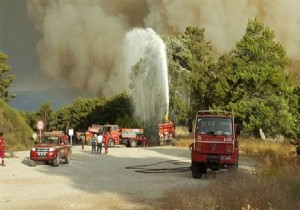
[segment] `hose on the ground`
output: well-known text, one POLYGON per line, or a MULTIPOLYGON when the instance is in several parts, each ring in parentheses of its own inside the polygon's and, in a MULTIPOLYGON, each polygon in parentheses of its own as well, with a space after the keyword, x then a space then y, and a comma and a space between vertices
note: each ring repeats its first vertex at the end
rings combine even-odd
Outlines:
POLYGON ((160 168, 148 168, 146 167, 157 165, 164 163, 165 163, 169 162, 178 165, 187 164, 184 162, 180 162, 180 160, 168 160, 166 161, 162 161, 151 164, 140 165, 134 166, 129 166, 124 168, 127 169, 133 169, 136 171, 134 172, 143 173, 168 173, 185 172, 190 171, 190 167, 184 167, 160 168))

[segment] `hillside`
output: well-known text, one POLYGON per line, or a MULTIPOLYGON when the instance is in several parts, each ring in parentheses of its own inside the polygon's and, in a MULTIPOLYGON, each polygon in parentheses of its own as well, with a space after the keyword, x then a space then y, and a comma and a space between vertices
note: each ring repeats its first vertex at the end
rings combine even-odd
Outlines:
POLYGON ((6 149, 7 151, 14 150, 24 150, 28 149, 32 146, 33 142, 31 138, 33 132, 25 120, 19 113, 16 109, 11 108, 8 104, 1 100, 0 101, 0 130, 4 132, 4 137, 6 141, 6 149))

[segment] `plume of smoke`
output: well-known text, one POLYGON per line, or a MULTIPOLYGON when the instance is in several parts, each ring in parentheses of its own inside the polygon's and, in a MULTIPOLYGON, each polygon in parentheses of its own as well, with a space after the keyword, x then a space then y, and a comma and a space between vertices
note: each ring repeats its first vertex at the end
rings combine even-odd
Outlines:
POLYGON ((110 16, 105 12, 97 1, 29 1, 28 8, 29 13, 34 20, 36 20, 37 28, 41 32, 42 37, 38 44, 37 49, 40 59, 41 69, 51 76, 68 80, 76 87, 87 89, 90 93, 98 95, 109 95, 126 88, 129 85, 122 82, 125 76, 122 71, 122 53, 123 37, 129 27, 122 16, 110 16))
POLYGON ((244 0, 245 1, 223 1, 219 0, 213 1, 191 1, 167 0, 159 2, 148 0, 150 13, 144 18, 146 27, 151 27, 159 33, 171 32, 174 33, 183 33, 187 25, 194 26, 205 27, 207 39, 212 41, 215 51, 220 54, 232 49, 237 41, 241 39, 245 31, 249 18, 257 17, 261 20, 275 32, 276 39, 286 48, 288 55, 292 61, 292 65, 291 72, 300 68, 300 36, 298 35, 300 31, 300 1, 284 1, 280 0, 268 1, 244 0))
POLYGON ((37 48, 40 59, 41 69, 51 76, 67 80, 77 88, 84 88, 93 94, 102 95, 109 95, 128 88, 128 76, 124 70, 124 63, 122 55, 125 34, 134 27, 150 27, 160 34, 182 34, 187 26, 197 26, 205 29, 207 39, 212 41, 215 50, 219 55, 232 49, 236 41, 240 40, 245 31, 249 18, 258 17, 268 26, 275 31, 276 39, 286 47, 287 53, 292 61, 292 69, 299 69, 300 61, 300 36, 298 35, 300 27, 300 1, 283 1, 279 0, 267 1, 246 0, 242 1, 223 1, 219 0, 207 1, 191 0, 187 1, 177 0, 167 0, 155 1, 151 0, 129 1, 75 0, 71 1, 55 0, 28 1, 28 11, 41 35, 37 48))

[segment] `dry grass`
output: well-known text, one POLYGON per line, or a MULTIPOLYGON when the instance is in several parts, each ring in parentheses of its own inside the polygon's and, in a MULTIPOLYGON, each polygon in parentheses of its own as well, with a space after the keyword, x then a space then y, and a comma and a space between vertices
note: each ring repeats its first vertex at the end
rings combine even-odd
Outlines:
MULTIPOLYGON (((218 175, 211 179, 207 185, 203 186, 203 182, 199 179, 199 185, 185 188, 171 190, 165 193, 164 197, 158 202, 148 209, 173 210, 192 210, 196 209, 207 210, 281 210, 283 209, 296 210, 300 209, 300 163, 296 153, 296 148, 287 142, 280 143, 270 142, 266 142, 256 139, 240 139, 240 153, 246 155, 250 155, 260 161, 262 167, 258 168, 256 175, 241 171, 235 172, 216 173, 218 175)), ((188 145, 193 141, 190 139, 178 139, 177 146, 184 146, 188 145)))

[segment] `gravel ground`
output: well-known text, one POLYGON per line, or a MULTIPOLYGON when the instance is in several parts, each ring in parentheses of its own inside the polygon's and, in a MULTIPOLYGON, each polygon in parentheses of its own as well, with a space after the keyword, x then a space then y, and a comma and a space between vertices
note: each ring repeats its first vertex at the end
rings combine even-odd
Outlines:
MULTIPOLYGON (((15 153, 16 158, 10 158, 6 159, 6 167, 0 167, 0 210, 25 210, 29 209, 50 210, 76 209, 80 210, 109 209, 142 209, 148 206, 169 189, 186 186, 203 186, 209 181, 206 179, 197 180, 193 179, 191 173, 188 169, 190 165, 190 152, 188 148, 160 147, 131 148, 121 147, 110 148, 107 155, 103 154, 99 155, 95 154, 91 154, 91 150, 90 146, 85 146, 85 150, 81 150, 81 146, 74 146, 70 164, 66 164, 62 163, 59 167, 53 167, 49 165, 41 163, 34 167, 29 167, 29 151, 21 151, 15 153)), ((252 166, 248 160, 240 160, 240 168, 251 169, 252 166)))

